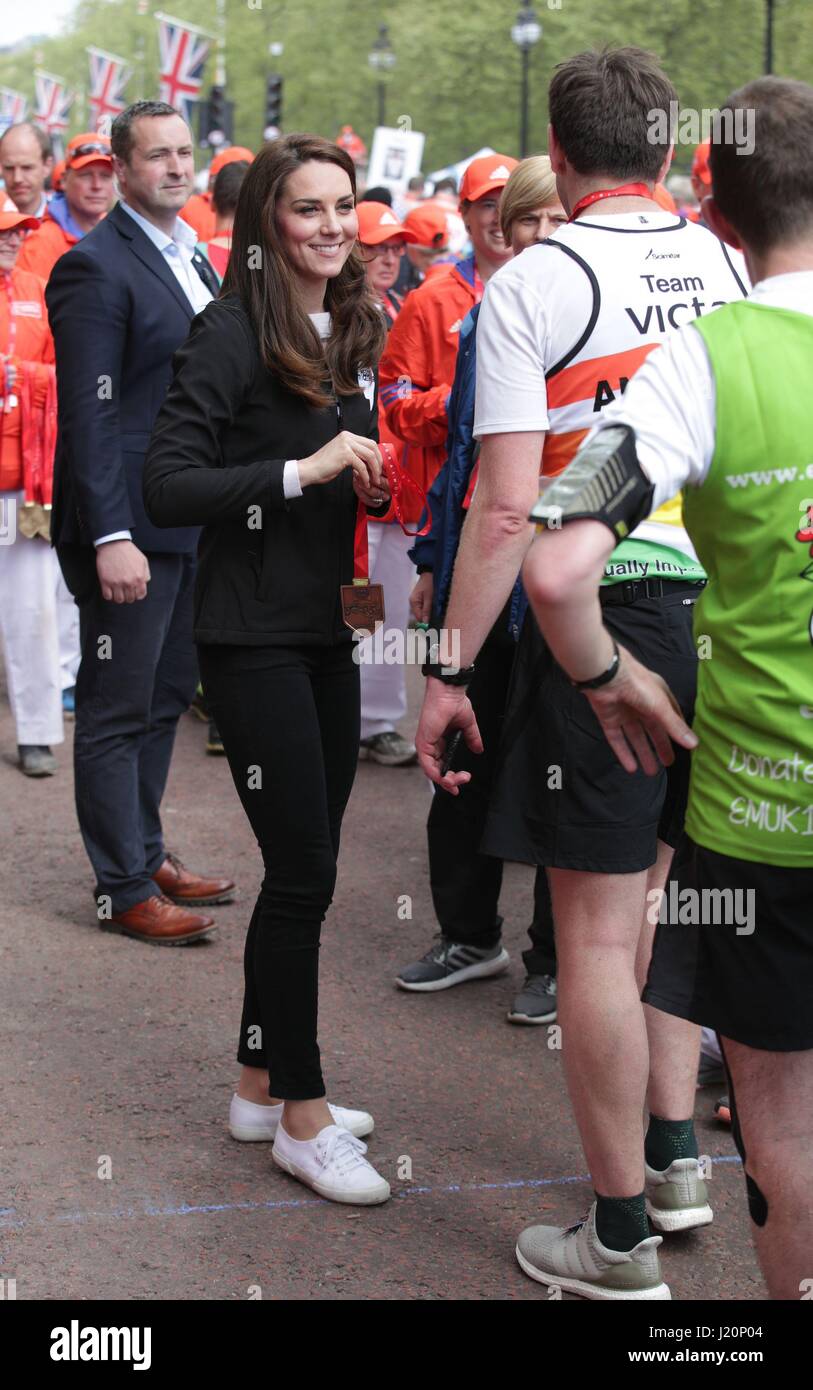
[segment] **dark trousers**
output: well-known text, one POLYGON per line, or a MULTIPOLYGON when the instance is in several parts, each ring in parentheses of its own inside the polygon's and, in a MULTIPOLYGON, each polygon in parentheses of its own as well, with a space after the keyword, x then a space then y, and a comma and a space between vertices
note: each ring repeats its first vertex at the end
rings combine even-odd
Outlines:
POLYGON ((109 896, 113 914, 122 912, 159 891, 151 877, 165 857, 159 809, 169 769, 178 719, 190 703, 196 684, 196 661, 192 633, 192 593, 196 560, 190 555, 155 553, 148 554, 151 577, 145 599, 128 605, 104 601, 97 581, 89 595, 79 600, 81 657, 76 689, 76 718, 74 752, 76 808, 82 837, 96 877, 96 897, 109 896))
POLYGON ((321 925, 334 893, 342 818, 352 788, 358 756, 360 721, 359 670, 349 643, 327 648, 199 646, 199 662, 206 698, 222 738, 235 786, 262 852, 265 874, 248 930, 244 955, 245 989, 238 1058, 241 1064, 269 1070, 269 1095, 290 1100, 314 1099, 325 1095, 317 1038, 318 958, 321 925))
MULTIPOLYGON (((484 745, 484 753, 475 755, 461 742, 454 768, 471 772, 471 780, 456 798, 436 788, 427 824, 431 889, 436 916, 444 934, 454 941, 482 948, 492 948, 500 938, 502 921, 497 912, 503 873, 503 861, 479 852, 489 804, 516 645, 511 637, 504 612, 489 634, 476 661, 476 671, 468 689, 484 745)), ((532 947, 522 955, 527 970, 530 974, 556 974, 552 909, 546 873, 540 866, 536 874, 533 921, 529 929, 532 947)))

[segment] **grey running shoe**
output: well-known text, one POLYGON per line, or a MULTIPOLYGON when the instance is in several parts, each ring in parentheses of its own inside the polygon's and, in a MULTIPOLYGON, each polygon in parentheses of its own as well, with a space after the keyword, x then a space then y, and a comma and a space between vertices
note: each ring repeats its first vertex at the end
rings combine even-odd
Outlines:
POLYGON ((722 1063, 701 1051, 696 1085, 697 1089, 712 1085, 725 1084, 725 1071, 722 1063))
POLYGON ((671 1300, 671 1292, 662 1279, 657 1250, 662 1240, 662 1236, 651 1236, 640 1242, 630 1252, 618 1252, 604 1247, 598 1238, 595 1226, 596 1202, 587 1216, 570 1228, 538 1225, 526 1228, 521 1234, 516 1249, 516 1256, 523 1271, 538 1282, 593 1300, 671 1300))
POLYGON ((655 1229, 662 1232, 673 1232, 691 1229, 712 1223, 713 1213, 708 1201, 706 1184, 700 1175, 700 1164, 697 1158, 676 1159, 665 1171, 654 1170, 646 1164, 646 1209, 650 1220, 655 1229))
POLYGON ((509 955, 499 942, 493 948, 485 949, 454 942, 440 933, 429 952, 418 961, 404 968, 396 978, 396 984, 404 990, 431 992, 446 989, 470 979, 490 977, 502 974, 509 965, 509 955))
POLYGON ((557 1013, 557 986, 555 977, 548 975, 540 975, 528 974, 523 985, 507 1015, 508 1021, 519 1024, 543 1024, 555 1020, 557 1013))
POLYGON ((405 739, 394 729, 361 740, 359 754, 361 760, 368 759, 385 766, 405 766, 413 764, 418 760, 415 745, 405 739))
POLYGON ((57 769, 56 759, 48 746, 18 745, 19 765, 25 775, 31 777, 42 777, 54 775, 57 769))

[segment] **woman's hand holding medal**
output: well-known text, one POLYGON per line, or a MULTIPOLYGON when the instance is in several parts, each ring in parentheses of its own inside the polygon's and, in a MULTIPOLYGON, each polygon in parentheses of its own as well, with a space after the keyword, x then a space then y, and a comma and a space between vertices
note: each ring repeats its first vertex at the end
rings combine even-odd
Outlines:
POLYGON ((375 505, 388 499, 388 490, 382 472, 382 461, 380 449, 374 441, 365 436, 360 436, 343 429, 338 435, 309 457, 298 461, 300 484, 304 490, 307 485, 328 483, 347 467, 353 468, 356 495, 367 505, 375 505))

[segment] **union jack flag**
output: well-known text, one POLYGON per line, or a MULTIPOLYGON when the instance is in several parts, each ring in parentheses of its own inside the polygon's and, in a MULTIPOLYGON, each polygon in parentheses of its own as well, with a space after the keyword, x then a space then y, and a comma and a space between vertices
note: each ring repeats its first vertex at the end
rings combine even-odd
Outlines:
POLYGON ((160 98, 175 107, 187 121, 191 121, 191 104, 200 99, 204 68, 211 45, 210 38, 202 31, 170 16, 158 13, 156 17, 159 24, 160 66, 160 98))
POLYGON ((27 101, 24 94, 6 87, 0 87, 0 135, 10 126, 25 120, 27 101))
POLYGON ((125 109, 123 90, 132 74, 125 59, 91 46, 87 46, 90 69, 90 88, 88 99, 92 129, 109 134, 110 119, 125 109))
POLYGON ((37 110, 33 119, 45 128, 49 135, 59 136, 67 130, 69 112, 76 94, 68 92, 64 78, 39 70, 34 70, 37 110))

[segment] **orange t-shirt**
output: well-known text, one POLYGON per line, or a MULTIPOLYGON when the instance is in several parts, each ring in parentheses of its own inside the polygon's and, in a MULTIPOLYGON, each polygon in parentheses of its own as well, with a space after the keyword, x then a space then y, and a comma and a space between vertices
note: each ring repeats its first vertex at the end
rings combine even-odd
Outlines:
POLYGON ((211 204, 211 195, 207 192, 192 195, 179 214, 182 220, 194 229, 200 242, 208 242, 214 237, 216 221, 215 214, 211 204))

